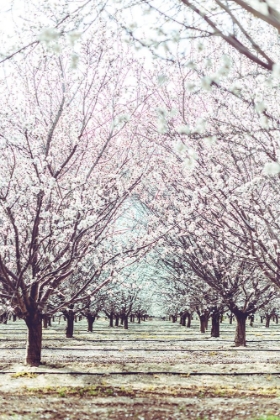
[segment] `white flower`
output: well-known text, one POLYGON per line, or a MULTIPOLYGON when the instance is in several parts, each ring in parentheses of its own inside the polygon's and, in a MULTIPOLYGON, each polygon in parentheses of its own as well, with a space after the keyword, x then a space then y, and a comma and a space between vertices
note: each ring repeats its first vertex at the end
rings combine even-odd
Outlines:
POLYGON ((182 154, 186 152, 187 151, 187 147, 186 146, 183 142, 179 140, 175 145, 174 148, 177 153, 181 155, 182 154))
POLYGON ((211 85, 213 81, 212 77, 206 76, 202 79, 202 88, 208 91, 212 90, 211 89, 211 85))
POLYGON ((269 128, 269 123, 268 119, 265 115, 261 115, 260 122, 261 127, 265 129, 269 128))
POLYGON ((158 74, 157 81, 158 79, 158 84, 162 85, 163 84, 168 81, 168 77, 166 75, 162 74, 160 74, 159 76, 158 74))
POLYGON ((49 43, 58 39, 59 35, 56 29, 52 28, 44 28, 39 36, 39 40, 48 44, 49 43))
POLYGON ((280 164, 277 162, 267 162, 264 167, 263 169, 263 173, 266 175, 272 175, 270 176, 277 175, 279 172, 280 174, 280 164))
POLYGON ((186 125, 182 125, 177 128, 178 133, 182 134, 186 134, 186 135, 190 133, 190 128, 186 125))
POLYGON ((78 32, 72 32, 68 34, 69 41, 72 46, 74 45, 77 40, 81 37, 81 34, 78 32))
POLYGON ((279 63, 275 63, 273 66, 272 77, 275 78, 280 78, 280 65, 279 63))
POLYGON ((206 137, 204 140, 204 142, 205 146, 210 148, 211 147, 216 143, 217 139, 217 137, 215 136, 211 136, 213 137, 206 137))
POLYGON ((255 106, 255 110, 259 113, 262 113, 266 108, 265 104, 261 101, 257 102, 256 102, 255 106))

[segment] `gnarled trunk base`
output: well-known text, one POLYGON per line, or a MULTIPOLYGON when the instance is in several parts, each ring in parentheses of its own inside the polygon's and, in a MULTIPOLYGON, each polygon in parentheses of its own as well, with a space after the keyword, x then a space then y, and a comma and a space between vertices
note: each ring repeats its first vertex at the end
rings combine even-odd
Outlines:
POLYGON ((93 315, 89 314, 86 316, 87 320, 88 327, 87 331, 89 332, 93 332, 93 324, 95 320, 95 317, 93 315))
POLYGON ((207 324, 207 319, 206 315, 199 315, 200 323, 200 331, 201 333, 205 333, 206 332, 207 324))
POLYGON ((123 325, 124 329, 128 329, 128 316, 124 316, 124 321, 123 325))
POLYGON ((74 328, 74 316, 73 312, 69 311, 69 312, 66 318, 67 319, 66 332, 66 338, 73 338, 74 328))
POLYGON ((42 336, 42 318, 41 314, 35 314, 28 316, 25 320, 28 329, 27 331, 27 335, 26 356, 25 363, 30 366, 39 366, 41 361, 42 336))
POLYGON ((220 314, 218 311, 213 313, 211 319, 212 317, 211 335, 211 337, 219 337, 220 335, 220 314))
POLYGON ((237 323, 235 337, 235 346, 237 347, 242 346, 246 346, 246 324, 247 314, 241 313, 243 312, 237 312, 239 313, 235 313, 235 315, 237 323))

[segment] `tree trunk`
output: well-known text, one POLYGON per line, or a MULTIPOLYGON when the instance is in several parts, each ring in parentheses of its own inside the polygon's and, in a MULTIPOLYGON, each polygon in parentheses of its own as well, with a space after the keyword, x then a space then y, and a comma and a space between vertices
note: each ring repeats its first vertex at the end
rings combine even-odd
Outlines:
POLYGON ((254 321, 254 315, 250 316, 250 326, 253 327, 254 321))
POLYGON ((93 315, 89 314, 87 315, 86 315, 88 326, 88 327, 87 331, 89 332, 93 332, 93 324, 95 320, 95 317, 93 315))
POLYGON ((277 315, 275 315, 275 321, 277 325, 279 322, 279 316, 277 315))
POLYGON ((200 323, 200 331, 201 333, 205 333, 206 331, 207 318, 206 315, 202 314, 204 315, 199 315, 200 323))
POLYGON ((7 324, 7 321, 8 317, 6 312, 4 313, 0 316, 0 322, 4 324, 7 324))
POLYGON ((48 325, 48 319, 46 315, 44 315, 43 318, 43 325, 44 329, 47 329, 48 325))
POLYGON ((186 324, 187 328, 190 328, 191 326, 191 314, 188 314, 187 317, 188 321, 187 319, 187 326, 186 324))
POLYGON ((72 310, 69 310, 66 319, 67 317, 66 334, 66 338, 73 338, 74 328, 74 318, 75 320, 74 314, 72 310))
POLYGON ((235 337, 235 346, 237 347, 242 346, 246 346, 246 324, 247 314, 245 314, 242 312, 236 312, 235 314, 237 323, 235 337))
POLYGON ((208 330, 208 325, 209 317, 208 313, 206 316, 205 329, 208 330))
POLYGON ((182 326, 186 326, 186 319, 187 315, 182 315, 181 318, 180 323, 182 326))
POLYGON ((39 366, 41 361, 42 336, 42 317, 40 313, 36 313, 26 317, 25 321, 28 329, 27 334, 26 356, 25 363, 30 366, 39 366))
POLYGON ((119 325, 119 316, 116 316, 115 319, 115 326, 118 327, 119 325))
POLYGON ((137 317, 138 321, 138 324, 142 323, 141 322, 141 316, 139 316, 137 317))
POLYGON ((267 328, 269 328, 270 324, 271 316, 270 315, 266 315, 265 317, 266 321, 265 326, 267 328))
POLYGON ((124 316, 124 324, 123 322, 124 329, 128 329, 128 316, 124 316))
POLYGON ((220 335, 220 315, 219 311, 215 311, 212 315, 212 322, 211 333, 211 337, 219 337, 220 335))
POLYGON ((114 323, 114 315, 111 313, 109 317, 109 327, 113 327, 114 326, 113 321, 114 323))

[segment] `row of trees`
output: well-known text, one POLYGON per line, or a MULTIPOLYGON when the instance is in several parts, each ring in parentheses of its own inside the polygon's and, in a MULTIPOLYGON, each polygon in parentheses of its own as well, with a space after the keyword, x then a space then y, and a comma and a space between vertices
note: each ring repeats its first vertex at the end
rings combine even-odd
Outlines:
MULTIPOLYGON (((266 80, 266 72, 251 69, 246 60, 239 59, 232 50, 230 64, 224 57, 224 63, 219 63, 218 54, 212 53, 214 72, 216 66, 216 81, 214 86, 202 86, 198 73, 203 71, 200 66, 209 54, 202 51, 193 70, 182 59, 166 75, 168 81, 157 92, 156 100, 160 98, 165 105, 161 141, 162 147, 169 152, 169 159, 158 156, 157 173, 151 173, 151 188, 146 188, 146 195, 142 196, 143 203, 150 211, 150 229, 162 236, 157 249, 158 258, 164 283, 168 285, 186 300, 181 309, 188 311, 190 306, 198 306, 196 310, 204 319, 208 311, 218 315, 224 308, 233 312, 238 324, 235 340, 237 346, 246 344, 245 325, 248 317, 279 298, 279 197, 279 162, 278 110, 276 103, 279 94, 278 83, 259 84, 259 80, 266 80), (236 80, 242 82, 242 88, 236 90, 236 80), (192 83, 191 89, 186 87, 186 82, 192 83), (229 74, 228 65, 232 66, 229 74)), ((155 142, 159 141, 156 131, 149 126, 155 142)))
MULTIPOLYGON (((153 269, 165 281, 159 286, 163 297, 170 284, 194 305, 192 295, 201 300, 199 312, 204 316, 205 300, 217 316, 225 306, 236 315, 237 322, 236 345, 245 345, 245 319, 277 298, 280 285, 279 202, 279 85, 277 69, 279 51, 276 33, 279 17, 276 10, 264 0, 262 8, 239 1, 204 1, 203 10, 190 0, 177 3, 177 15, 170 16, 150 2, 144 2, 146 12, 159 13, 170 32, 160 31, 157 43, 150 39, 149 47, 155 55, 162 44, 167 51, 164 61, 145 60, 124 43, 121 30, 125 30, 135 41, 138 33, 122 23, 120 12, 126 2, 120 2, 121 8, 117 14, 120 30, 115 22, 101 17, 112 9, 101 1, 80 3, 66 0, 56 7, 44 2, 38 4, 35 24, 23 30, 20 47, 3 53, 1 76, 0 141, 2 156, 0 171, 0 298, 3 308, 24 319, 28 329, 26 364, 39 365, 41 357, 42 318, 60 312, 66 316, 85 306, 110 284, 112 295, 110 313, 119 314, 118 303, 121 296, 117 286, 129 270, 145 258, 153 269), (182 54, 182 41, 185 36, 194 38, 182 54), (264 29, 270 24, 263 48, 259 46, 264 29), (242 7, 249 12, 240 21, 242 7), (244 23, 250 23, 249 31, 244 30, 244 23), (213 16, 219 16, 215 24, 211 24, 213 16), (251 19, 256 14, 259 26, 251 19), (198 46, 197 38, 204 39, 198 46)), ((181 309, 189 310, 187 301, 181 309)))
POLYGON ((74 305, 84 305, 109 283, 113 284, 119 279, 120 273, 145 255, 151 244, 139 231, 134 230, 123 222, 124 215, 130 214, 131 198, 148 170, 142 163, 143 159, 147 160, 152 152, 143 135, 143 116, 150 93, 142 81, 145 76, 143 67, 123 45, 117 45, 108 39, 101 24, 83 44, 79 55, 80 67, 76 72, 69 60, 70 48, 65 42, 63 54, 48 50, 43 44, 27 57, 24 63, 15 60, 7 62, 5 66, 6 77, 1 82, 1 137, 2 157, 0 173, 0 298, 5 309, 24 319, 28 328, 26 364, 36 365, 40 364, 42 335, 42 317, 50 316, 61 311, 72 316, 74 305))

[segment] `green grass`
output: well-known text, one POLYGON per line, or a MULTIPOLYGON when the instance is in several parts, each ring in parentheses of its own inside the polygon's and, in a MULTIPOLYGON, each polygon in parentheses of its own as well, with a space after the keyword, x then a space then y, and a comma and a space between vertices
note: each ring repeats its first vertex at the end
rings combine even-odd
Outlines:
POLYGON ((280 420, 280 417, 279 416, 271 415, 263 415, 259 417, 254 420, 280 420))
POLYGON ((11 375, 11 377, 15 379, 23 377, 28 378, 36 378, 37 376, 37 374, 32 372, 18 372, 11 375))

